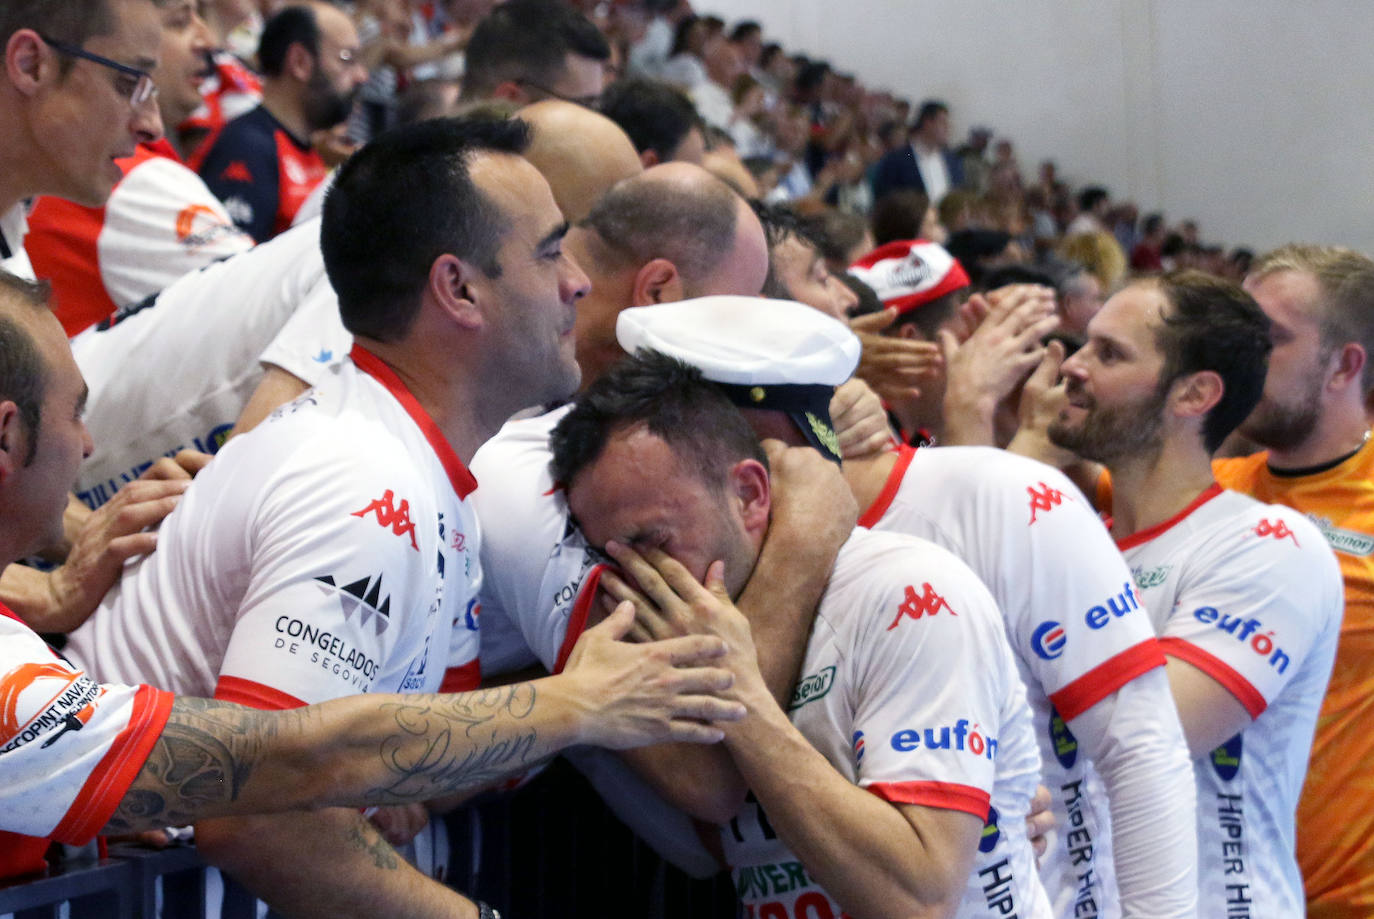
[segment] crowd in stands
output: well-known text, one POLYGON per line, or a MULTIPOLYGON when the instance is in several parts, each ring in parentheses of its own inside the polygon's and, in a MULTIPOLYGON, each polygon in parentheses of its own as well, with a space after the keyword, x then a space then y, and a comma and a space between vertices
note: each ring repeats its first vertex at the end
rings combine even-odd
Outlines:
POLYGON ((947 103, 909 100, 771 40, 765 24, 696 13, 686 0, 13 0, 0 6, 0 119, 0 629, 0 883, 74 864, 111 834, 165 846, 168 826, 192 825, 198 853, 282 916, 860 916, 1349 917, 1374 915, 1374 784, 1366 774, 1374 602, 1374 260, 1345 248, 1291 244, 1264 254, 1204 242, 1199 227, 1061 177, 1053 159, 1023 170, 1013 140, 977 124, 957 144, 947 103), (589 863, 623 833, 643 884, 483 886, 489 864, 589 863), (494 801, 528 800, 543 786, 577 821, 557 840, 550 812, 481 833, 494 801))

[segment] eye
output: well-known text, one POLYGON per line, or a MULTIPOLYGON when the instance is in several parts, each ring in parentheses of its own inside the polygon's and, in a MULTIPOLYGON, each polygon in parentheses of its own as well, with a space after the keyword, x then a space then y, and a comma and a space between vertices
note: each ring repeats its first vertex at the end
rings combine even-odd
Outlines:
POLYGON ((139 78, 129 74, 119 73, 115 78, 114 82, 115 88, 118 93, 126 98, 132 99, 138 87, 140 80, 139 78))

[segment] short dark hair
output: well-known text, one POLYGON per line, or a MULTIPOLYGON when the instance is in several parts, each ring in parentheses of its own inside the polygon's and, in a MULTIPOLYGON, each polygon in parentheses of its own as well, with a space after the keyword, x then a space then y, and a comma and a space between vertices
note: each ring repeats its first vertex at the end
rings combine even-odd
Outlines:
POLYGON ((671 446, 676 456, 705 484, 715 489, 723 485, 723 471, 741 459, 755 459, 767 466, 767 458, 747 420, 716 385, 705 379, 697 368, 656 351, 644 349, 619 361, 578 397, 572 408, 559 422, 550 436, 552 476, 567 488, 581 471, 598 459, 613 434, 639 424, 671 446))
POLYGON ((569 54, 601 61, 609 60, 612 51, 605 38, 591 21, 569 5, 555 0, 509 0, 495 8, 476 25, 465 52, 465 68, 462 83, 462 99, 467 100, 489 96, 501 83, 525 81, 548 88, 563 76, 569 54))
POLYGON ((948 113, 948 107, 942 100, 929 99, 922 102, 913 126, 918 131, 926 122, 942 113, 948 113))
POLYGON ((433 261, 447 252, 459 256, 493 277, 501 272, 495 257, 508 221, 472 181, 468 171, 474 155, 485 153, 520 155, 529 145, 530 128, 519 120, 439 118, 386 131, 353 155, 340 169, 325 200, 321 230, 321 246, 329 279, 338 296, 343 323, 350 332, 384 342, 402 337, 410 328, 433 261))
POLYGON ((257 54, 259 66, 265 76, 276 78, 283 74, 289 48, 294 44, 300 44, 313 56, 319 53, 321 33, 314 9, 304 5, 293 5, 282 8, 265 23, 259 42, 257 54))
POLYGON ((1110 194, 1103 186, 1089 186, 1082 189, 1078 194, 1077 201, 1080 211, 1086 212, 1090 211, 1102 202, 1108 200, 1110 194))
POLYGON ((1142 228, 1143 235, 1151 235, 1164 227, 1164 217, 1161 213, 1153 212, 1144 217, 1142 228))
POLYGON ((757 21, 749 20, 743 20, 735 25, 729 36, 730 42, 738 42, 746 40, 752 36, 757 36, 762 34, 762 30, 761 26, 757 21))
POLYGON ((1140 283, 1157 285, 1170 306, 1155 334, 1156 344, 1165 359, 1159 380, 1160 392, 1181 376, 1203 371, 1215 371, 1223 381, 1222 399, 1211 409, 1203 423, 1203 442, 1208 453, 1215 452, 1228 435, 1250 414, 1262 395, 1271 347, 1270 322, 1252 297, 1235 284, 1195 269, 1172 271, 1140 283))
POLYGON ((944 246, 960 263, 968 275, 972 286, 981 290, 988 269, 983 266, 983 260, 995 258, 1005 251, 1015 237, 1005 231, 979 228, 962 230, 951 234, 944 246))
POLYGON ((719 179, 688 186, 636 176, 618 183, 600 198, 580 224, 594 233, 611 258, 622 264, 641 265, 655 258, 670 258, 689 288, 709 277, 729 251, 738 230, 738 195, 719 179))
POLYGON ((874 203, 870 219, 875 245, 880 246, 894 241, 920 238, 920 229, 930 204, 929 198, 924 192, 914 189, 900 189, 888 193, 874 203))
POLYGON ((601 97, 599 109, 628 135, 638 152, 655 151, 661 161, 668 161, 693 128, 700 128, 701 120, 691 99, 678 88, 662 81, 642 78, 625 78, 608 87, 601 97))
MULTIPOLYGON (((14 401, 18 409, 21 422, 29 436, 29 448, 22 465, 30 465, 36 456, 37 442, 48 378, 48 368, 31 334, 12 314, 13 309, 0 306, 0 400, 14 401)), ((0 269, 0 299, 19 302, 22 309, 47 310, 51 288, 46 282, 33 282, 0 269)))
POLYGON ((14 33, 22 29, 29 29, 56 40, 79 46, 93 36, 111 34, 115 30, 116 20, 110 4, 115 0, 5 0, 0 6, 0 46, 6 45, 14 33))
POLYGON ((794 238, 819 251, 819 247, 810 227, 802 217, 785 205, 755 199, 749 202, 763 226, 769 251, 768 271, 761 293, 767 298, 788 300, 795 299, 776 274, 773 251, 790 239, 794 238))

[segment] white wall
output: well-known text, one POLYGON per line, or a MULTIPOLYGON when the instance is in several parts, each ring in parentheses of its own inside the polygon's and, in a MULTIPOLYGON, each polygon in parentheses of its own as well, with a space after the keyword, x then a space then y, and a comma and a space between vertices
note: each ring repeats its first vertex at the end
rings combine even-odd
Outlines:
POLYGON ((785 47, 823 56, 871 85, 888 87, 916 101, 932 95, 950 103, 957 137, 972 123, 985 123, 1014 140, 1028 179, 1041 158, 1053 157, 1071 183, 1099 182, 1147 210, 1163 209, 1172 221, 1195 216, 1206 239, 1263 249, 1292 239, 1350 245, 1374 254, 1374 2, 1363 0, 784 0, 705 0, 695 5, 728 21, 755 17, 785 47))

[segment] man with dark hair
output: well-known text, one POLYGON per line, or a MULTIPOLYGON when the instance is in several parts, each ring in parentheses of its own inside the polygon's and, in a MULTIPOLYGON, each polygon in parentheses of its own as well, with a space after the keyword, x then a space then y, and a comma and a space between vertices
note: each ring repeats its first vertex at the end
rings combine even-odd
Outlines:
POLYGON ((873 195, 875 202, 896 189, 911 188, 924 192, 931 203, 937 205, 947 192, 963 184, 962 164, 948 147, 950 130, 948 106, 937 100, 926 100, 921 106, 912 129, 909 143, 887 153, 879 160, 872 177, 873 195))
POLYGON ((605 85, 605 65, 610 58, 610 47, 595 25, 569 4, 548 0, 511 0, 497 7, 478 23, 467 46, 461 100, 465 104, 488 99, 506 99, 522 104, 552 97, 594 107, 605 85))
POLYGON ((1107 226, 1107 216, 1111 208, 1110 195, 1105 187, 1093 185, 1082 188, 1077 197, 1078 214, 1066 229, 1065 235, 1070 236, 1085 233, 1110 232, 1107 226))
POLYGON ((830 271, 808 225, 794 212, 785 206, 754 202, 753 206, 764 228, 769 244, 769 271, 762 290, 763 295, 769 298, 802 302, 842 322, 848 322, 850 309, 857 303, 858 297, 830 271))
POLYGON ((600 111, 619 125, 635 145, 646 168, 662 162, 681 161, 700 165, 705 152, 705 143, 699 116, 690 98, 671 84, 645 78, 626 78, 618 81, 607 88, 600 101, 600 111))
MULTIPOLYGON (((0 740, 6 753, 0 775, 0 879, 41 870, 49 838, 81 845, 98 831, 123 832, 233 814, 266 813, 330 805, 419 801, 477 786, 525 768, 568 743, 593 742, 617 747, 667 739, 713 743, 721 734, 693 719, 730 716, 728 705, 693 694, 721 687, 729 676, 721 671, 684 672, 673 667, 714 657, 709 645, 678 643, 636 651, 612 640, 629 628, 633 616, 623 608, 609 628, 597 629, 576 655, 566 679, 514 685, 498 693, 449 697, 352 696, 287 716, 204 699, 180 698, 149 686, 99 685, 58 657, 0 603, 0 697, 6 700, 0 740), (624 680, 637 671, 648 679, 624 680)), ((64 490, 91 441, 80 416, 85 390, 58 323, 47 309, 47 288, 0 271, 0 561, 6 562, 44 547, 60 527, 64 490)), ((180 483, 147 483, 175 494, 180 483)))
POLYGON ((1251 297, 1232 284, 1191 270, 1135 283, 1111 298, 1088 325, 1088 342, 1061 366, 1067 402, 1048 429, 1052 443, 1106 465, 1112 476, 1111 529, 1135 575, 1136 597, 1151 617, 1167 658, 1167 674, 1195 766, 1201 915, 1222 915, 1246 904, 1266 904, 1267 915, 1302 915, 1302 884, 1294 854, 1294 818, 1313 732, 1336 650, 1342 602, 1339 568, 1320 531, 1297 511, 1224 490, 1214 481, 1211 454, 1259 402, 1270 349, 1270 322, 1251 297))
POLYGON ((131 155, 139 142, 156 140, 162 133, 151 72, 157 65, 161 34, 157 8, 148 0, 78 0, 56 3, 45 0, 18 0, 0 6, 0 45, 4 50, 4 76, 0 78, 0 123, 5 124, 6 140, 0 147, 0 265, 27 277, 33 275, 22 245, 26 224, 22 200, 40 194, 53 194, 91 206, 102 204, 121 175, 113 160, 131 155))
POLYGON ((1367 407, 1374 367, 1374 260, 1346 248, 1293 244, 1261 256, 1243 285, 1272 322, 1273 349, 1260 402, 1238 431, 1265 450, 1246 457, 1214 461, 1213 470, 1220 484, 1263 501, 1289 505, 1314 520, 1337 556, 1345 583, 1345 609, 1334 667, 1312 745, 1307 785, 1297 811, 1297 854, 1306 886, 1307 914, 1315 919, 1353 919, 1366 913, 1374 901, 1374 801, 1363 764, 1374 754, 1374 741, 1364 727, 1374 715, 1369 666, 1374 617, 1374 457, 1367 407))
MULTIPOLYGON (((90 621, 73 635, 69 648, 96 676, 130 683, 144 678, 167 688, 267 708, 285 708, 361 691, 425 691, 476 687, 480 534, 469 496, 478 484, 466 466, 479 445, 519 407, 569 395, 579 382, 571 335, 575 303, 587 291, 587 278, 561 251, 566 225, 540 173, 519 156, 528 134, 520 122, 438 120, 388 132, 354 155, 340 172, 325 206, 320 245, 345 324, 356 338, 351 359, 248 435, 232 440, 192 486, 159 535, 159 551, 130 567, 90 621)), ((472 915, 472 905, 401 862, 359 813, 339 810, 283 818, 198 824, 197 841, 208 861, 224 867, 280 911, 297 914, 472 915)))
MULTIPOLYGON (((731 645, 736 692, 751 714, 726 736, 725 751, 740 776, 709 788, 739 810, 719 831, 741 898, 757 914, 915 915, 925 908, 950 917, 986 914, 988 879, 971 871, 979 859, 998 859, 996 888, 1018 914, 1047 917, 1050 909, 1035 873, 1024 820, 1037 778, 1032 726, 995 605, 973 573, 944 549, 902 536, 855 530, 838 553, 811 627, 788 648, 767 648, 769 655, 800 655, 802 677, 785 713, 759 668, 750 625, 732 603, 749 579, 770 526, 771 491, 757 436, 720 387, 671 358, 642 349, 595 382, 552 433, 554 474, 566 484, 568 505, 590 545, 608 550, 639 589, 660 604, 673 628, 722 635, 731 645), (915 725, 949 725, 949 744, 941 744, 939 727, 910 743, 915 725), (958 680, 959 693, 941 692, 948 678, 958 680), (745 782, 755 797, 742 803, 745 782), (984 830, 991 809, 995 831, 984 830)), ((772 362, 827 363, 845 376, 858 357, 850 337, 845 368, 831 352, 833 336, 848 337, 842 325, 787 304, 759 301, 757 310, 791 310, 793 325, 774 322, 772 362)), ((790 387, 773 379, 755 341, 744 346, 762 389, 780 399, 790 387)), ((648 337, 684 342, 677 329, 649 330, 650 314, 735 298, 712 298, 640 311, 648 337)), ((721 316, 696 318, 697 335, 684 348, 710 338, 721 316)), ((617 582, 608 595, 624 595, 617 582)))
POLYGON ((328 167, 312 145, 312 134, 340 124, 347 118, 357 91, 367 78, 357 33, 349 17, 331 3, 316 1, 282 8, 264 27, 257 56, 264 73, 262 105, 227 123, 218 136, 208 139, 193 164, 210 189, 224 202, 236 224, 261 243, 288 228, 301 205, 328 172, 328 167))

